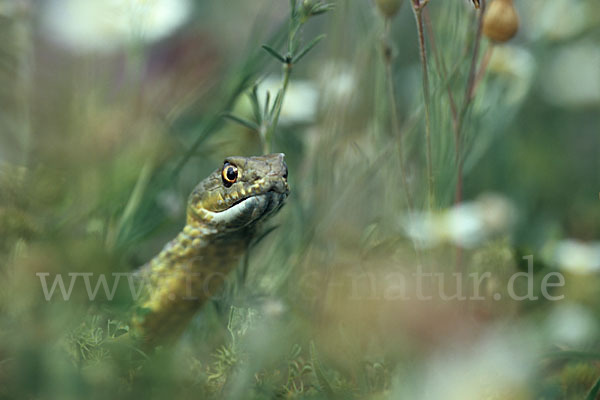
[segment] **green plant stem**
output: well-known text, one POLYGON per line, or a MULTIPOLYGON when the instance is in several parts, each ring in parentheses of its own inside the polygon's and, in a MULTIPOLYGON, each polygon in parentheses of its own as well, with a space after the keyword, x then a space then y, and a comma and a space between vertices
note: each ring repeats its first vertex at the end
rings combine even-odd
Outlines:
POLYGON ((389 49, 387 41, 389 37, 390 24, 390 20, 386 18, 385 25, 385 35, 383 40, 384 52, 384 59, 386 75, 386 80, 388 91, 391 123, 394 134, 397 138, 402 185, 404 190, 405 198, 409 213, 411 216, 413 211, 413 203, 408 184, 404 155, 403 136, 399 124, 397 112, 397 104, 393 80, 392 67, 392 60, 391 49, 389 49))
MULTIPOLYGON (((487 51, 481 66, 477 71, 477 63, 482 35, 482 25, 485 8, 485 0, 480 2, 480 11, 475 45, 473 51, 464 100, 460 110, 457 111, 456 103, 447 78, 447 72, 442 57, 437 54, 436 50, 434 33, 431 24, 429 12, 425 9, 425 19, 429 40, 435 55, 435 61, 444 81, 446 82, 446 88, 448 95, 452 117, 455 148, 455 161, 457 178, 455 192, 455 204, 462 203, 463 183, 463 161, 461 141, 461 132, 463 125, 465 116, 473 96, 475 89, 482 78, 488 63, 491 56, 491 48, 487 51)), ((457 246, 456 253, 456 261, 458 267, 462 264, 462 249, 457 246)))
POLYGON ((292 63, 285 63, 283 67, 284 71, 282 81, 282 87, 280 95, 277 97, 277 101, 274 106, 274 116, 265 134, 264 138, 263 147, 263 152, 268 155, 271 151, 272 145, 272 139, 273 135, 278 123, 282 107, 286 92, 288 87, 292 69, 292 63))
POLYGON ((142 201, 145 191, 151 178, 152 166, 152 160, 147 160, 140 171, 136 184, 129 198, 124 211, 119 220, 115 231, 106 236, 106 248, 110 250, 114 249, 118 235, 128 234, 131 224, 133 218, 137 209, 142 201))
POLYGON ((483 22, 483 18, 486 6, 486 0, 481 0, 480 5, 477 30, 466 88, 462 107, 458 115, 458 119, 455 134, 455 160, 457 171, 457 178, 455 194, 455 204, 462 203, 463 185, 463 165, 464 161, 462 151, 461 140, 464 118, 472 100, 477 74, 477 64, 482 36, 483 22))
POLYGON ((454 132, 456 132, 457 122, 457 108, 448 77, 448 73, 444 61, 443 56, 436 46, 435 33, 433 29, 430 15, 428 7, 424 11, 425 25, 429 41, 437 68, 445 84, 449 100, 454 132))
MULTIPOLYGON (((401 130, 397 113, 397 103, 393 79, 392 52, 388 44, 390 29, 390 19, 386 17, 385 24, 385 30, 383 40, 383 57, 385 65, 386 77, 386 81, 388 90, 391 124, 394 135, 397 138, 401 179, 408 211, 409 224, 412 225, 414 216, 413 214, 414 206, 413 201, 408 183, 404 154, 403 135, 401 130)), ((418 265, 422 265, 420 250, 415 240, 413 243, 418 265)))
POLYGON ((429 211, 433 209, 435 202, 434 178, 432 160, 431 127, 430 108, 429 83, 427 53, 426 53, 424 32, 422 11, 429 1, 412 0, 412 5, 415 16, 418 35, 420 54, 420 59, 422 66, 422 88, 424 101, 425 117, 426 156, 428 189, 428 205, 429 211))
POLYGON ((494 48, 495 47, 493 43, 489 43, 487 47, 483 57, 478 71, 475 78, 472 96, 473 96, 477 89, 484 76, 492 56, 494 48))
MULTIPOLYGON (((456 181, 455 194, 455 204, 457 205, 461 203, 463 199, 463 169, 464 159, 461 142, 462 138, 462 129, 465 115, 472 100, 477 74, 477 64, 481 40, 482 36, 483 20, 486 4, 486 0, 481 0, 477 26, 477 30, 470 67, 465 94, 462 106, 458 114, 458 118, 454 126, 455 146, 456 181)), ((463 262, 463 254, 461 246, 456 246, 456 265, 459 270, 463 262)))

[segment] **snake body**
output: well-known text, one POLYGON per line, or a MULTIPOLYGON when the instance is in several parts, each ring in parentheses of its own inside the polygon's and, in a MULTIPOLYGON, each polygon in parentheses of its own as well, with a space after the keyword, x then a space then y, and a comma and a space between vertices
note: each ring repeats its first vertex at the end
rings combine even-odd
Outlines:
POLYGON ((142 294, 137 303, 133 323, 134 332, 142 337, 145 342, 153 344, 176 337, 181 333, 200 306, 208 299, 216 294, 224 279, 247 249, 249 243, 263 222, 281 208, 289 192, 287 181, 287 169, 283 153, 255 157, 227 157, 222 167, 212 173, 195 187, 188 200, 186 225, 176 238, 169 242, 160 253, 142 267, 137 274, 143 281, 142 294))

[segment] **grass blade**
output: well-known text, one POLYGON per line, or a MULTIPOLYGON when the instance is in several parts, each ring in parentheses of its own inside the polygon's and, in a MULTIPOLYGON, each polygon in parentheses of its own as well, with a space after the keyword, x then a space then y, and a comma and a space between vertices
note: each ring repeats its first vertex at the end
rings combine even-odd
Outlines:
POLYGON ((276 51, 276 50, 269 46, 265 44, 264 43, 261 47, 265 50, 271 55, 275 58, 279 60, 280 62, 285 63, 285 58, 276 51))
POLYGON ((292 63, 296 63, 301 59, 314 47, 323 39, 327 36, 325 35, 320 35, 315 38, 297 55, 293 58, 292 63))
POLYGON ((273 103, 273 106, 269 114, 269 121, 272 121, 273 116, 275 111, 278 106, 279 102, 282 101, 282 93, 283 93, 282 89, 279 89, 273 103))
POLYGON ((600 392, 600 378, 599 378, 594 385, 590 390, 587 396, 586 395, 586 400, 596 400, 598 395, 600 392))
POLYGON ((264 110, 263 115, 268 117, 269 113, 270 101, 270 91, 266 91, 266 97, 264 106, 264 110))
POLYGON ((249 98, 252 106, 254 116, 257 123, 259 126, 262 122, 262 115, 260 111, 259 101, 258 99, 257 90, 258 84, 254 84, 251 91, 248 95, 249 98))
POLYGON ((257 124, 253 122, 240 117, 238 117, 232 114, 223 114, 223 117, 239 124, 251 130, 258 132, 259 128, 257 124))
POLYGON ((313 366, 313 371, 315 375, 318 385, 322 392, 326 395, 328 399, 332 399, 336 397, 333 389, 331 385, 327 379, 323 370, 320 362, 317 357, 316 350, 314 342, 311 341, 310 346, 310 352, 311 362, 313 366))

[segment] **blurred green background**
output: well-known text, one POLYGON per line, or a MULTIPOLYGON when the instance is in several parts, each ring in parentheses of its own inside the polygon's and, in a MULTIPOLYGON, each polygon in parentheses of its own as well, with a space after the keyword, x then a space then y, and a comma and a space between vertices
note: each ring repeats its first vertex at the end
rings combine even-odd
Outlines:
MULTIPOLYGON (((101 293, 90 302, 83 287, 75 286, 70 300, 45 301, 38 273, 58 274, 131 272, 154 256, 184 226, 186 197, 197 183, 221 164, 224 156, 261 154, 265 144, 258 133, 223 117, 227 113, 251 120, 253 111, 247 95, 256 83, 260 102, 281 88, 282 64, 260 47, 266 43, 285 54, 291 2, 280 0, 225 1, 143 0, 0 0, 0 397, 17 399, 144 398, 303 399, 569 399, 596 398, 600 375, 598 337, 600 325, 600 3, 593 0, 514 0, 520 19, 518 35, 503 45, 481 38, 476 77, 470 69, 477 36, 478 10, 467 0, 431 0, 423 10, 430 101, 425 106, 416 19, 408 0, 387 23, 369 0, 332 0, 333 10, 308 18, 297 36, 302 47, 322 33, 327 36, 293 67, 271 151, 285 153, 290 172, 291 194, 286 206, 270 224, 276 228, 248 252, 249 275, 233 274, 222 295, 204 307, 181 340, 149 356, 117 339, 127 328, 127 295, 119 292, 111 302, 101 293), (536 301, 517 301, 506 298, 507 283, 515 273, 527 270, 526 255, 533 255, 536 301), (431 281, 425 289, 436 296, 426 301, 400 296, 398 290, 415 294, 414 272, 422 269, 444 275, 445 286, 431 281), (467 273, 490 273, 481 290, 486 300, 466 301, 444 299, 461 281, 466 294, 472 292, 467 273), (462 203, 456 204, 455 107, 459 110, 463 173, 462 203), (551 292, 562 300, 552 301, 540 297, 540 281, 550 272, 560 272, 566 283, 551 292), (428 190, 426 124, 429 107, 433 188, 428 190), (464 102, 470 76, 476 78, 472 101, 464 102)), ((307 10, 311 3, 298 1, 297 10, 307 10)))

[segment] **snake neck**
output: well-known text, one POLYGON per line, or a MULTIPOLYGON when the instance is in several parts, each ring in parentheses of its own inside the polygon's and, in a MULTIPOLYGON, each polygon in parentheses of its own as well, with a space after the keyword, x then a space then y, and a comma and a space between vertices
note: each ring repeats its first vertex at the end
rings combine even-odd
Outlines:
POLYGON ((156 274, 165 273, 181 265, 184 261, 188 261, 201 256, 206 247, 214 240, 215 230, 198 224, 193 224, 188 221, 186 225, 180 233, 163 247, 162 251, 151 260, 144 269, 146 273, 156 274))
POLYGON ((253 232, 244 231, 228 234, 219 234, 213 229, 188 222, 183 230, 164 247, 162 251, 141 269, 139 274, 144 282, 144 292, 136 304, 141 314, 133 320, 137 330, 150 343, 179 335, 199 307, 211 298, 219 295, 221 287, 230 271, 236 266, 239 259, 245 252, 253 232))

